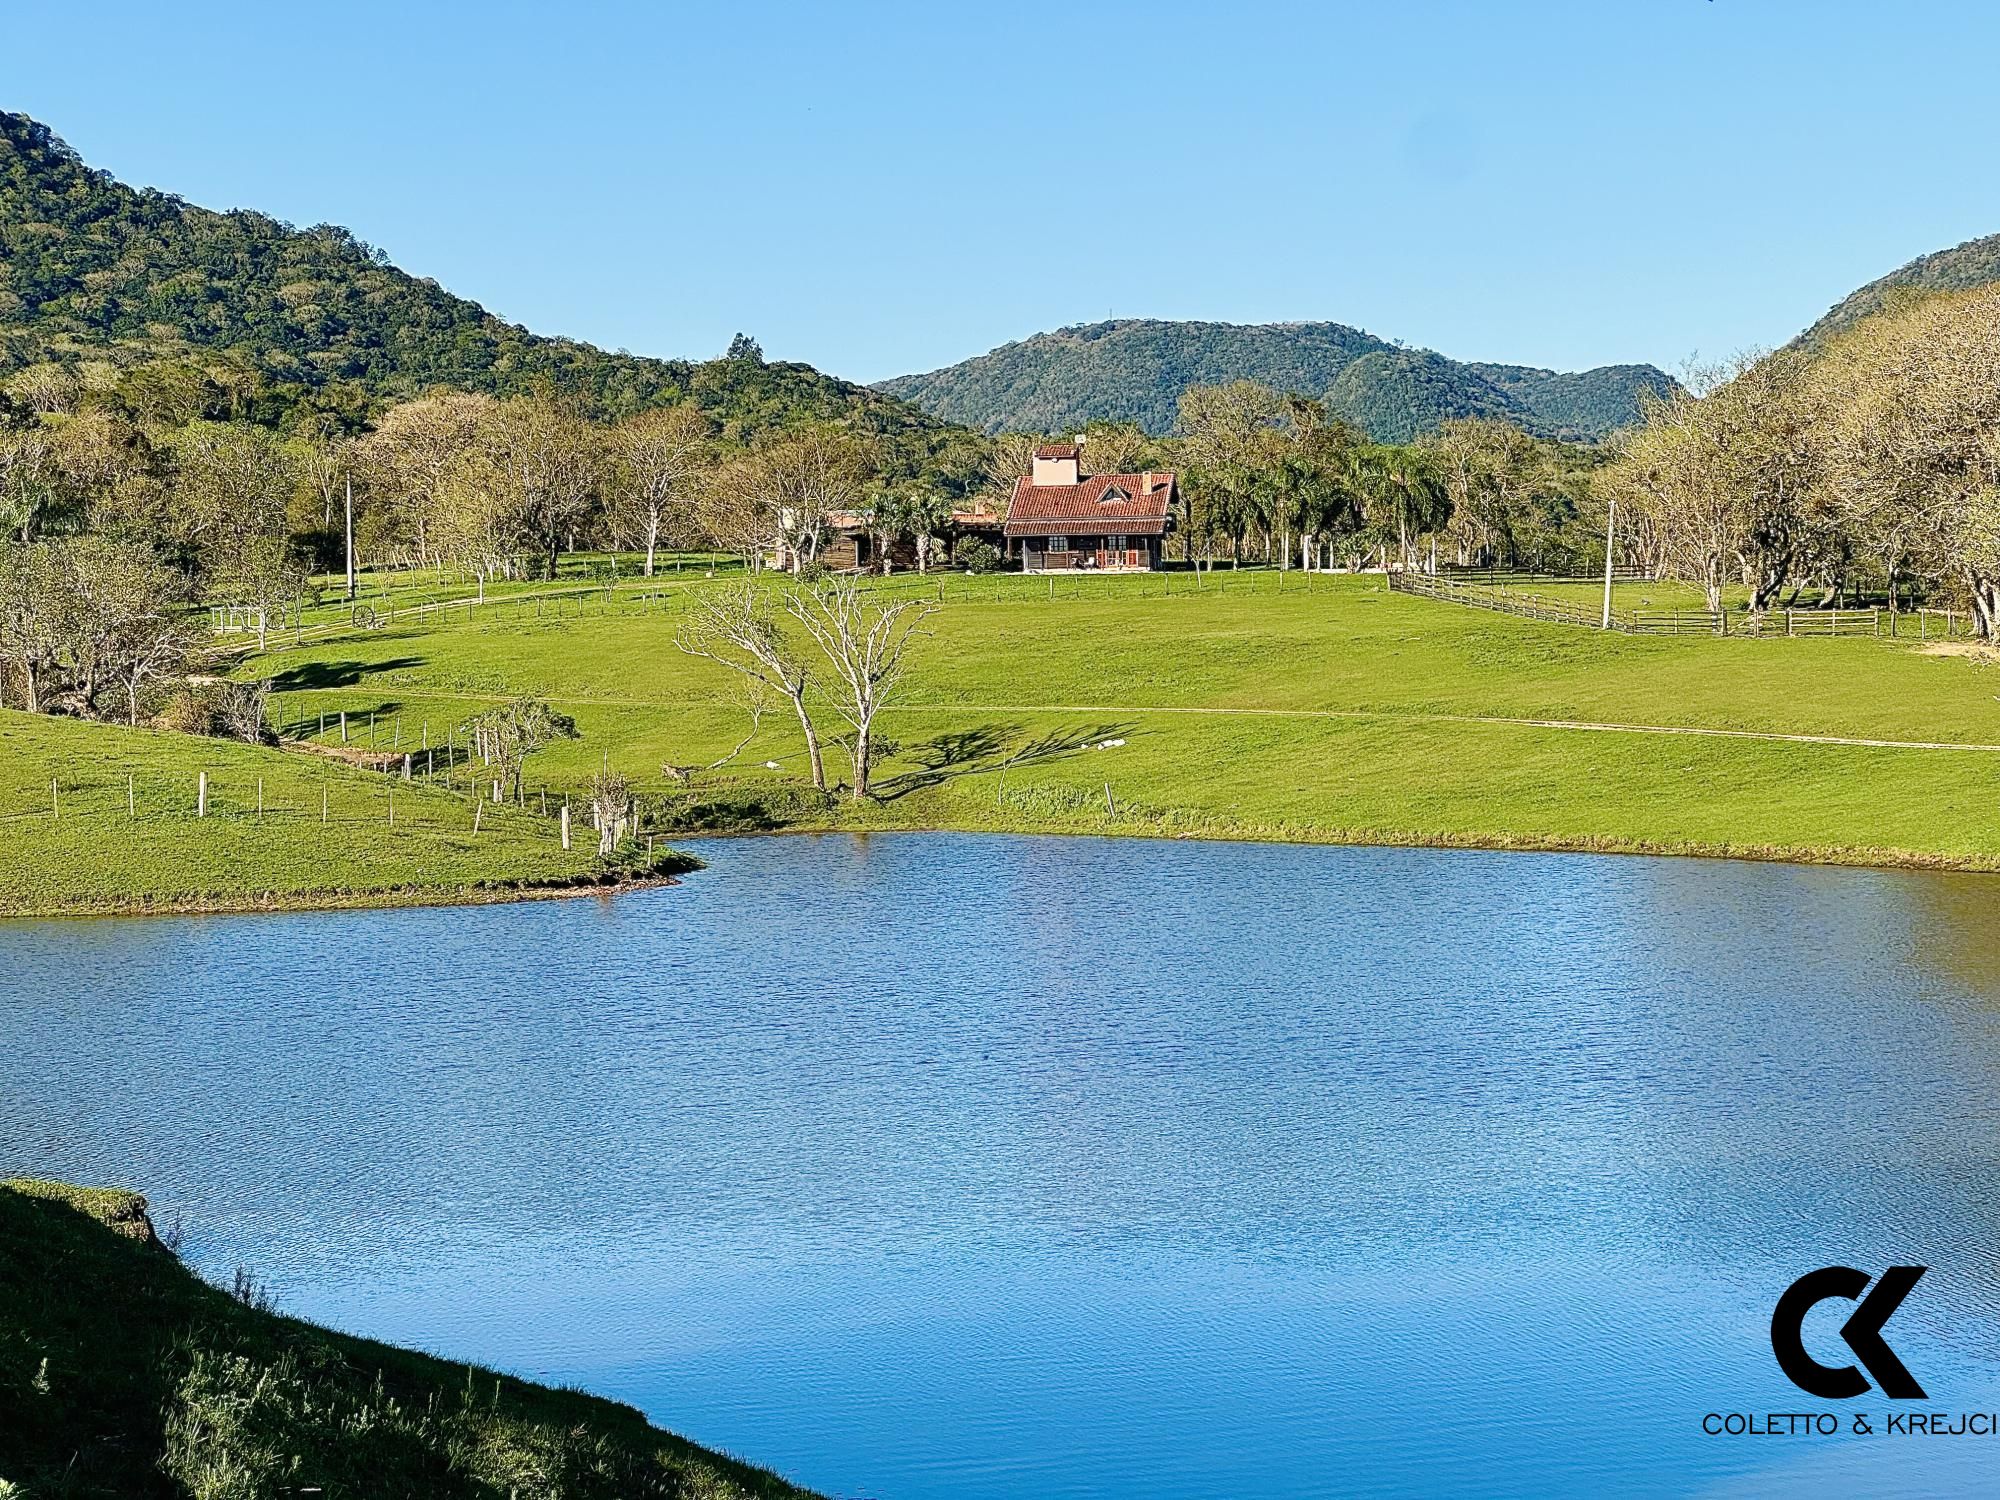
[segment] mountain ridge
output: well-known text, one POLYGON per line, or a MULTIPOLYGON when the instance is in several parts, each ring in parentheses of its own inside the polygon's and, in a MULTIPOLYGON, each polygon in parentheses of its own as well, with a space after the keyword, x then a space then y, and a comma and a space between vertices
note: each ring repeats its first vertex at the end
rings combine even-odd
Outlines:
POLYGON ((1793 340, 1793 346, 1813 347, 1842 332, 1870 314, 1883 309, 1902 296, 1919 296, 1966 290, 2000 281, 2000 233, 1967 240, 1957 245, 1920 255, 1848 294, 1793 340))
POLYGON ((839 418, 876 431, 926 438, 947 432, 946 424, 894 399, 802 364, 741 357, 698 361, 610 352, 580 340, 536 333, 395 264, 346 228, 325 223, 303 229, 251 209, 211 210, 157 189, 132 187, 87 162, 48 126, 24 114, 0 111, 0 374, 47 359, 70 364, 102 359, 123 367, 155 361, 217 362, 255 384, 244 415, 281 426, 303 411, 324 410, 353 425, 388 403, 441 387, 507 396, 550 387, 609 417, 684 399, 709 409, 729 436, 744 436, 803 417, 839 418))
POLYGON ((1640 390, 1672 390, 1673 379, 1651 365, 1615 365, 1565 373, 1531 366, 1462 362, 1331 321, 1240 324, 1215 321, 1127 318, 1073 325, 1015 340, 955 365, 877 382, 874 389, 910 402, 935 416, 984 431, 1062 431, 1099 419, 1132 420, 1156 435, 1171 430, 1179 394, 1189 386, 1243 378, 1320 398, 1381 441, 1404 441, 1454 416, 1490 416, 1515 422, 1537 435, 1594 441, 1638 419, 1640 390))

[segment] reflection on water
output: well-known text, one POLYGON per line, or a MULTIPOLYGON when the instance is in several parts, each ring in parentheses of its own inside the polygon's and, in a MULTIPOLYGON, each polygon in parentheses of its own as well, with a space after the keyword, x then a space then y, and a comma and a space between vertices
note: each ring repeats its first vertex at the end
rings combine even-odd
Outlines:
POLYGON ((728 842, 681 888, 605 900, 462 910, 0 926, 0 1169, 137 1185, 190 1226, 188 1254, 211 1271, 248 1263, 276 1283, 287 1311, 632 1400, 663 1422, 832 1492, 890 1497, 1833 1492, 1934 1489, 1965 1443, 1706 1438, 1704 1412, 1812 1407, 1777 1374, 1766 1341, 1771 1302, 1796 1274, 1829 1262, 1934 1267, 1892 1325, 1897 1348, 1943 1410, 2000 1406, 2000 1176, 2000 953, 1985 879, 1623 858, 920 835, 728 842))

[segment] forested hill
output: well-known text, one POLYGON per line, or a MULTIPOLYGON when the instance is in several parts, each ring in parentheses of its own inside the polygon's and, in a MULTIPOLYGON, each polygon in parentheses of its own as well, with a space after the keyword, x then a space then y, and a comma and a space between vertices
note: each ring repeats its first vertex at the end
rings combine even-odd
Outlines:
POLYGON ((502 395, 549 389, 575 394, 602 417, 690 396, 714 414, 732 437, 803 417, 846 417, 874 431, 919 433, 942 425, 903 403, 799 364, 766 362, 758 355, 698 362, 637 357, 530 332, 397 267, 345 229, 327 224, 301 230, 253 211, 212 212, 153 189, 134 189, 89 166, 45 126, 21 114, 0 112, 0 374, 38 361, 112 360, 127 368, 164 362, 199 365, 210 378, 208 398, 231 408, 184 415, 246 416, 284 426, 302 411, 328 410, 354 423, 392 400, 443 387, 502 395))
POLYGON ((1848 295, 1794 341, 1809 346, 1844 330, 1902 297, 1965 290, 2000 281, 2000 235, 1991 235, 1962 243, 1955 247, 1921 256, 1848 295))
POLYGON ((1242 379, 1326 399, 1333 408, 1381 441, 1402 441, 1454 417, 1485 416, 1509 419, 1537 435, 1591 441, 1639 420, 1639 391, 1671 389, 1672 379, 1651 365, 1622 365, 1571 374, 1511 365, 1468 364, 1391 343, 1337 322, 1256 325, 1123 319, 1042 333, 942 370, 883 381, 878 387, 942 418, 989 431, 1069 431, 1093 419, 1134 420, 1156 435, 1172 429, 1179 395, 1190 386, 1242 379))

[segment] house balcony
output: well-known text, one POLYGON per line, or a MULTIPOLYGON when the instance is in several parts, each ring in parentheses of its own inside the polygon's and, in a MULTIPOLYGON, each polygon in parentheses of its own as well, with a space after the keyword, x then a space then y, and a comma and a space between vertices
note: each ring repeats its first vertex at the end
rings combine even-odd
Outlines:
POLYGON ((1022 553, 1023 570, 1029 572, 1119 572, 1150 571, 1153 567, 1151 551, 1145 547, 1050 550, 1024 547, 1022 553))

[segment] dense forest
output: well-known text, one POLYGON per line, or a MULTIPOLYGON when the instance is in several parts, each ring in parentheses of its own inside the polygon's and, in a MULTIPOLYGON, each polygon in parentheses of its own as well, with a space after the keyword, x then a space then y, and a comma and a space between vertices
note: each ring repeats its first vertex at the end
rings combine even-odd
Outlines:
POLYGON ((1456 361, 1429 351, 1409 349, 1336 322, 1253 325, 1124 319, 1039 334, 946 369, 884 381, 877 389, 912 402, 937 416, 983 430, 1071 431, 1092 420, 1133 421, 1154 435, 1172 430, 1182 392, 1193 386, 1243 380, 1323 400, 1334 414, 1379 442, 1403 442, 1463 417, 1507 421, 1538 437, 1593 442, 1640 419, 1640 393, 1665 394, 1675 383, 1653 366, 1613 366, 1576 373, 1456 361))
POLYGON ((893 399, 799 364, 765 361, 753 341, 740 338, 731 356, 704 362, 645 358, 529 333, 429 280, 407 274, 347 230, 330 224, 301 230, 252 211, 212 212, 155 190, 131 188, 87 165, 47 127, 23 115, 0 112, 0 374, 47 362, 61 365, 98 390, 114 390, 142 421, 175 424, 199 418, 248 420, 288 431, 328 420, 357 431, 392 403, 442 388, 504 397, 534 393, 569 398, 591 417, 614 419, 651 407, 691 402, 712 418, 724 440, 738 441, 805 420, 834 420, 894 442, 911 473, 948 433, 945 424, 893 399))
POLYGON ((1951 248, 1923 255, 1851 293, 1797 338, 1795 345, 1819 346, 1878 311, 1907 305, 1931 294, 1975 289, 2000 281, 2000 234, 1971 240, 1951 248))

